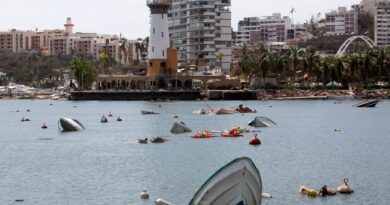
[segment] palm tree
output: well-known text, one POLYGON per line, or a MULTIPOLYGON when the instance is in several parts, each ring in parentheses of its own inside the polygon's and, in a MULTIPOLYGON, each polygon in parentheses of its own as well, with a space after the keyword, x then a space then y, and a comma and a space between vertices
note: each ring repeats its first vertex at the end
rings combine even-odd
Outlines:
POLYGON ((239 65, 240 65, 240 69, 239 73, 244 75, 245 80, 248 80, 249 74, 250 76, 252 60, 249 54, 246 44, 244 44, 241 46, 241 50, 242 60, 239 65))
POLYGON ((294 72, 293 77, 294 75, 294 82, 296 79, 296 75, 297 69, 300 63, 300 59, 303 54, 303 51, 302 51, 297 48, 290 48, 289 52, 288 50, 289 61, 290 59, 290 64, 292 67, 292 71, 294 72))
POLYGON ((278 81, 280 81, 282 76, 283 76, 283 72, 284 72, 286 67, 288 63, 288 57, 286 55, 282 54, 280 55, 278 55, 272 59, 274 59, 273 67, 273 71, 277 74, 278 81))
POLYGON ((143 47, 143 40, 140 38, 139 37, 135 43, 136 56, 137 60, 136 59, 138 65, 140 62, 140 56, 142 55, 143 47))
POLYGON ((368 86, 369 77, 374 65, 374 59, 373 50, 371 49, 367 49, 364 54, 363 57, 363 69, 362 76, 364 80, 366 87, 368 86))
POLYGON ((131 66, 133 63, 133 52, 134 44, 132 43, 128 43, 126 46, 125 61, 125 62, 130 64, 131 66))
POLYGON ((386 48, 381 48, 376 50, 376 65, 378 70, 377 71, 376 81, 378 81, 383 80, 384 76, 383 74, 384 74, 385 69, 387 61, 386 60, 386 48))
POLYGON ((103 52, 100 52, 99 57, 99 61, 102 65, 103 63, 103 72, 106 73, 106 68, 110 66, 110 58, 109 54, 105 51, 101 51, 103 52))
MULTIPOLYGON (((317 52, 315 48, 313 47, 309 47, 305 54, 304 60, 304 64, 306 68, 307 76, 308 80, 309 80, 313 73, 313 69, 314 70, 319 67, 318 66, 320 59, 319 55, 317 55, 317 52)), ((309 81, 308 82, 309 84, 309 81)))
POLYGON ((78 56, 73 60, 73 61, 70 66, 71 69, 73 73, 73 77, 77 79, 78 84, 78 88, 82 90, 85 87, 90 87, 94 81, 96 77, 96 73, 92 66, 92 62, 91 61, 78 56))
POLYGON ((266 85, 265 80, 267 76, 267 74, 271 65, 272 61, 272 55, 267 51, 269 50, 264 50, 261 56, 261 58, 259 66, 260 72, 263 79, 264 87, 265 89, 266 87, 266 85))
POLYGON ((127 39, 125 38, 121 38, 119 43, 118 54, 119 60, 121 65, 123 63, 121 62, 125 62, 126 65, 126 49, 127 39))
POLYGON ((357 73, 359 68, 359 60, 357 56, 353 55, 351 57, 350 55, 349 67, 348 65, 349 69, 349 76, 352 82, 352 86, 354 90, 355 88, 355 84, 357 79, 356 78, 357 73))
MULTIPOLYGON (((338 58, 337 57, 335 66, 333 70, 335 71, 336 77, 337 78, 335 78, 338 83, 342 83, 344 80, 344 73, 345 69, 344 60, 343 58, 338 58)), ((334 80, 335 79, 332 79, 332 85, 334 80)))
POLYGON ((216 55, 216 59, 218 63, 218 66, 221 67, 222 67, 222 60, 224 56, 224 54, 220 52, 217 52, 216 55))
POLYGON ((322 77, 321 81, 322 81, 324 85, 328 83, 330 81, 331 75, 331 68, 333 59, 331 58, 325 58, 324 60, 323 58, 322 65, 322 77))
POLYGON ((145 60, 148 54, 149 42, 149 37, 146 37, 142 42, 142 47, 141 45, 142 50, 141 51, 141 55, 143 59, 144 60, 145 60))

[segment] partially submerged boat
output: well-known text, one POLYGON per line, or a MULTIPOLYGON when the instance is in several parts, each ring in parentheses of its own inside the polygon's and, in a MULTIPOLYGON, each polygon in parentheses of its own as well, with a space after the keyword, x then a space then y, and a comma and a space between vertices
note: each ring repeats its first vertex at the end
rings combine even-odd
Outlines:
POLYGON ((183 122, 177 123, 179 122, 175 122, 170 131, 171 131, 171 133, 177 134, 181 134, 191 132, 193 131, 183 122))
POLYGON ((143 111, 142 109, 141 114, 144 115, 153 115, 160 114, 152 111, 143 111))
POLYGON ((141 144, 147 144, 148 142, 148 138, 144 138, 146 139, 138 139, 138 142, 141 144))
POLYGON ((273 121, 270 119, 266 117, 256 117, 256 118, 248 123, 249 126, 258 127, 270 127, 277 126, 277 124, 273 121))
POLYGON ((85 129, 85 128, 82 123, 75 119, 65 118, 60 118, 59 123, 61 127, 64 132, 77 131, 81 131, 85 129))
POLYGON ((365 107, 369 107, 371 108, 376 106, 379 102, 379 100, 370 100, 368 101, 362 102, 355 105, 353 106, 361 108, 365 107))
POLYGON ((207 205, 211 204, 216 205, 260 205, 262 198, 262 183, 260 174, 258 170, 251 159, 246 157, 242 157, 232 161, 220 169, 205 182, 192 199, 188 205, 207 205))
POLYGON ((252 109, 248 107, 244 107, 241 103, 235 110, 236 111, 239 113, 257 113, 256 109, 252 109))
POLYGON ((235 114, 236 112, 236 110, 228 108, 222 108, 215 111, 216 116, 217 115, 222 115, 231 114, 235 114))
POLYGON ((162 137, 157 137, 151 140, 152 143, 163 143, 167 141, 168 141, 168 140, 162 137))

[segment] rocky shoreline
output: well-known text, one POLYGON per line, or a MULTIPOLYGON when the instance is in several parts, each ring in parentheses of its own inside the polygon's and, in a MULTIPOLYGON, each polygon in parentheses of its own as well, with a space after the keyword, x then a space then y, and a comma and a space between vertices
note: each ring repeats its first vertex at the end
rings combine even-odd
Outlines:
POLYGON ((261 100, 283 100, 306 99, 348 99, 346 98, 355 99, 390 99, 390 89, 362 90, 357 90, 353 91, 353 93, 349 90, 304 90, 294 89, 288 90, 284 90, 264 90, 258 92, 258 98, 261 100))
MULTIPOLYGON (((310 100, 333 99, 390 99, 390 89, 357 90, 353 91, 354 96, 350 90, 311 90, 289 89, 277 90, 269 89, 267 90, 260 90, 256 91, 258 100, 296 100, 309 99, 310 100)), ((49 93, 40 93, 26 94, 4 95, 0 95, 0 99, 9 100, 9 99, 16 100, 14 99, 27 100, 35 99, 38 100, 69 100, 71 95, 70 93, 62 92, 51 92, 49 93)))

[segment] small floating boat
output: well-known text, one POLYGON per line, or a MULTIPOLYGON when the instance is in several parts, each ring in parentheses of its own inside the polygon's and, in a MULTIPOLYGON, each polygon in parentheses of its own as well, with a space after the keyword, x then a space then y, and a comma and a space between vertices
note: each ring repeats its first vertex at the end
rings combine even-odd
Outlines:
POLYGON ((107 123, 108 121, 107 117, 105 117, 104 114, 101 118, 101 123, 107 123))
POLYGON ((352 194, 354 192, 350 185, 348 184, 349 180, 350 179, 346 178, 343 181, 343 182, 337 189, 338 192, 342 194, 352 194))
POLYGON ((113 117, 113 113, 112 115, 111 111, 108 115, 108 117, 113 117))
POLYGON ((143 144, 147 144, 148 142, 148 138, 144 138, 146 139, 138 139, 138 143, 143 144))
POLYGON ((119 116, 117 119, 118 122, 122 122, 123 121, 119 116))
POLYGON ((211 204, 216 205, 257 205, 261 204, 262 197, 262 183, 260 173, 250 158, 243 157, 232 161, 223 167, 209 178, 202 186, 195 195, 190 202, 189 205, 211 204))
POLYGON ((47 129, 48 127, 44 122, 43 125, 40 127, 43 129, 47 129))
POLYGON ((241 104, 234 110, 237 111, 239 113, 256 113, 258 112, 254 109, 250 109, 252 108, 245 107, 241 104))
POLYGON ((144 189, 144 191, 140 193, 140 198, 143 199, 149 199, 149 194, 146 189, 145 191, 144 189))
POLYGON ((379 102, 379 100, 370 100, 368 101, 362 102, 358 104, 354 105, 355 107, 362 108, 364 107, 371 108, 375 107, 379 102))
POLYGON ((157 137, 151 140, 152 143, 163 143, 169 140, 166 139, 161 137, 157 137))
POLYGON ((150 111, 141 111, 142 115, 153 115, 160 114, 155 112, 150 111))
POLYGON ((59 123, 61 127, 64 132, 77 131, 81 131, 85 129, 85 127, 79 121, 75 119, 65 118, 60 118, 59 123))
POLYGON ((215 112, 216 115, 223 115, 230 114, 234 114, 237 112, 233 109, 226 108, 222 108, 216 111, 215 112))

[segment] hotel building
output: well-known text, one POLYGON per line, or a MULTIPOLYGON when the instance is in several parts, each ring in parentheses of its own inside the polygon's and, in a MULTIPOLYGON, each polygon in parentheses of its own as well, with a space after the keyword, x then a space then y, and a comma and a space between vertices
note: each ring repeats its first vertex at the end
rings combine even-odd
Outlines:
POLYGON ((330 36, 337 35, 352 35, 357 34, 358 30, 358 11, 355 9, 347 10, 347 8, 345 7, 340 7, 339 6, 338 11, 331 11, 330 13, 326 13, 325 16, 325 24, 326 34, 330 36))
POLYGON ((232 38, 230 0, 173 0, 171 8, 169 12, 169 30, 172 47, 178 48, 178 60, 181 65, 197 65, 199 70, 203 70, 221 65, 222 69, 225 73, 229 72, 232 59, 232 49, 231 51, 232 38))
POLYGON ((255 17, 245 18, 238 23, 238 30, 236 33, 236 37, 235 42, 236 44, 251 43, 251 44, 256 43, 262 43, 283 42, 291 36, 288 35, 289 31, 293 31, 292 23, 290 18, 286 16, 282 17, 280 13, 275 13, 271 16, 268 16, 263 18, 255 17))
POLYGON ((390 1, 379 1, 377 4, 375 19, 375 42, 377 46, 382 47, 389 46, 390 44, 390 1))
POLYGON ((63 30, 59 29, 54 30, 32 31, 20 31, 13 29, 7 32, 0 32, 0 52, 11 52, 15 53, 36 52, 41 52, 45 55, 60 56, 71 55, 75 54, 89 56, 98 59, 100 52, 105 51, 113 58, 118 61, 119 38, 114 35, 103 35, 92 33, 73 33, 73 25, 70 18, 68 18, 63 30))

